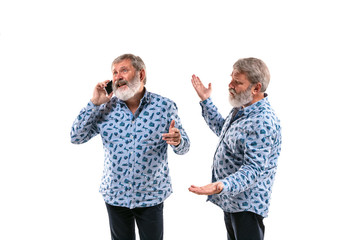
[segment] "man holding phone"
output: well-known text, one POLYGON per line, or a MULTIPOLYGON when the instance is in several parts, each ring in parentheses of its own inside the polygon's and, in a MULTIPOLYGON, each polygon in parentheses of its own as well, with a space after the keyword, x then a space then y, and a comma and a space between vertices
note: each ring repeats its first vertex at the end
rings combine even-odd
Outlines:
POLYGON ((176 104, 169 99, 147 91, 145 87, 146 81, 146 66, 140 57, 129 54, 124 54, 115 59, 112 64, 113 79, 98 83, 95 88, 90 102, 83 108, 73 124, 71 131, 71 142, 75 144, 85 143, 97 134, 101 134, 105 156, 104 169, 100 189, 108 211, 110 227, 112 239, 135 239, 135 221, 136 221, 141 239, 163 239, 163 202, 172 192, 167 157, 167 149, 169 144, 176 154, 184 154, 188 152, 190 145, 189 139, 181 124, 176 104))

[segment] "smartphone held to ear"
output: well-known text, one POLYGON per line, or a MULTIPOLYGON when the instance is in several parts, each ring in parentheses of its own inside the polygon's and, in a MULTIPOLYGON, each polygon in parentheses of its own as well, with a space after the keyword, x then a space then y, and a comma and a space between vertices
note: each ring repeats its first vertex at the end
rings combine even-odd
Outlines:
POLYGON ((112 80, 106 85, 105 89, 108 95, 113 91, 112 86, 113 81, 112 80))

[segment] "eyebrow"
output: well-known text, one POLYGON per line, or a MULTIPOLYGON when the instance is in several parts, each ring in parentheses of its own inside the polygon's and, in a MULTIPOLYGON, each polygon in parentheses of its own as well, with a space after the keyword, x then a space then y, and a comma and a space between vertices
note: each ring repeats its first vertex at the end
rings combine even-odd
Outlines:
MULTIPOLYGON (((126 69, 127 70, 130 68, 126 66, 121 66, 123 67, 120 67, 119 71, 126 69)), ((118 70, 114 69, 113 68, 113 72, 118 70)))

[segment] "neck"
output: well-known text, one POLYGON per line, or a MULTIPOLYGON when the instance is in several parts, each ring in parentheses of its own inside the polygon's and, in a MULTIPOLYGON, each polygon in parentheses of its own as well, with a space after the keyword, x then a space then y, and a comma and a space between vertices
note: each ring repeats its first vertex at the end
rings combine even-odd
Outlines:
POLYGON ((140 104, 140 102, 145 93, 145 88, 143 87, 141 87, 137 93, 131 98, 126 101, 125 102, 128 107, 133 114, 135 113, 138 108, 140 104))
POLYGON ((249 103, 243 106, 245 107, 249 106, 257 102, 258 101, 263 100, 261 99, 265 98, 265 93, 259 93, 255 95, 254 94, 253 100, 249 103))

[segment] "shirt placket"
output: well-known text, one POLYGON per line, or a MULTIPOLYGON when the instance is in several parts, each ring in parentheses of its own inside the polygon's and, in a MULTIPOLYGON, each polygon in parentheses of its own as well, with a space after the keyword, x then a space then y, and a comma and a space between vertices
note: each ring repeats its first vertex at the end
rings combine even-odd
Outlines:
POLYGON ((136 154, 137 132, 137 123, 138 117, 143 107, 141 103, 138 109, 132 116, 131 122, 129 126, 128 132, 130 133, 129 154, 129 168, 131 187, 131 195, 130 208, 134 208, 140 201, 138 198, 136 194, 138 190, 138 185, 140 184, 139 180, 137 180, 136 176, 137 158, 136 154))

